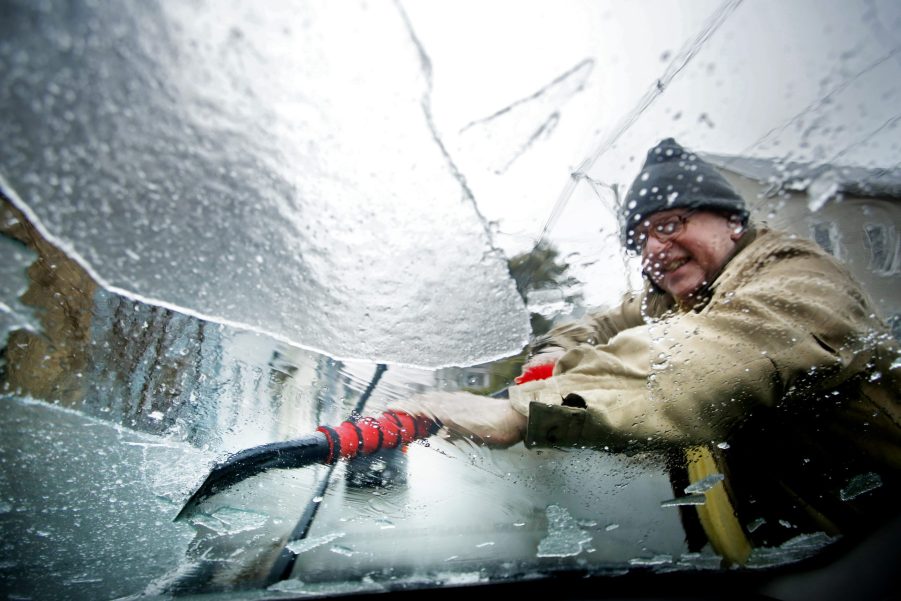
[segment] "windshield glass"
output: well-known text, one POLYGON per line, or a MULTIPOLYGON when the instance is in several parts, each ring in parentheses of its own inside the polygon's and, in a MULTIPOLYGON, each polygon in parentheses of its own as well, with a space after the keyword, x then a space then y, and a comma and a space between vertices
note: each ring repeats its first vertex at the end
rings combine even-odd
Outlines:
POLYGON ((0 424, 0 575, 10 598, 119 598, 324 596, 527 581, 571 574, 607 580, 637 573, 763 571, 799 562, 873 533, 893 515, 898 483, 901 226, 898 109, 901 92, 901 6, 888 0, 776 2, 374 2, 253 5, 243 2, 10 2, 0 7, 0 211, 0 393, 4 408, 0 424), (672 215, 664 232, 647 219, 664 210, 672 215), (506 442, 500 425, 512 423, 516 435, 506 442))

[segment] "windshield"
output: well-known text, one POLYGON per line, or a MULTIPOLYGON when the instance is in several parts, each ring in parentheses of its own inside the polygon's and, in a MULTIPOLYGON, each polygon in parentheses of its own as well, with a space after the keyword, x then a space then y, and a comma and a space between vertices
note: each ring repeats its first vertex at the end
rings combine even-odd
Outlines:
POLYGON ((544 580, 574 573, 603 581, 639 574, 753 572, 793 565, 880 529, 897 486, 901 244, 899 129, 901 6, 891 1, 515 2, 302 2, 259 6, 244 2, 8 2, 0 6, 0 209, 0 392, 4 408, 0 424, 0 577, 10 599, 330 596, 544 580), (451 434, 451 420, 388 445, 383 421, 376 444, 343 421, 381 415, 402 400, 463 393, 516 408, 530 423, 514 444, 451 434), (702 188, 721 177, 744 212, 729 213, 733 196, 700 202, 681 188, 651 183, 655 144, 672 137, 682 145, 679 176, 702 188), (741 217, 728 258, 707 270, 706 254, 689 244, 700 213, 741 217), (685 255, 650 260, 648 253, 673 241, 640 226, 653 196, 680 216, 669 224, 685 255), (542 344, 563 354, 546 383, 517 381, 542 344), (803 255, 830 267, 787 267, 772 279, 792 283, 776 301, 765 288, 771 262, 803 255), (573 440, 549 437, 539 415, 542 419, 582 419, 573 440), (695 266, 705 298, 680 297, 677 274, 695 266), (630 377, 653 405, 629 412, 630 377), (305 450, 277 451, 261 460, 265 445, 296 440, 305 450), (710 330, 705 319, 731 302, 736 309, 710 330), (748 258, 779 231, 779 252, 748 258), (223 464, 240 476, 209 485, 223 464), (794 321, 830 326, 799 335, 794 321), (253 459, 234 468, 234 454, 250 449, 253 459), (638 251, 627 249, 636 230, 646 233, 638 251), (629 357, 640 348, 644 368, 640 375, 629 357))

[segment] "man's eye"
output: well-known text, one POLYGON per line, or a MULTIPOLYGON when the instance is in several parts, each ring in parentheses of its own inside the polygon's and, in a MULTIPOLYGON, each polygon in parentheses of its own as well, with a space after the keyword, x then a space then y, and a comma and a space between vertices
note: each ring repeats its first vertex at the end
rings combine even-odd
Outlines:
POLYGON ((675 222, 663 222, 665 223, 658 224, 655 229, 658 233, 665 234, 671 234, 675 229, 675 222))

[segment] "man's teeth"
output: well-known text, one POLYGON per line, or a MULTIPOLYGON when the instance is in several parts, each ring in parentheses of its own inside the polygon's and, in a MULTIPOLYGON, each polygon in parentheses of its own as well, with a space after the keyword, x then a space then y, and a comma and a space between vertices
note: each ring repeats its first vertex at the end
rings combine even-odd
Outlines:
POLYGON ((667 272, 671 272, 677 269, 688 262, 686 258, 679 258, 668 262, 663 265, 663 271, 667 272))

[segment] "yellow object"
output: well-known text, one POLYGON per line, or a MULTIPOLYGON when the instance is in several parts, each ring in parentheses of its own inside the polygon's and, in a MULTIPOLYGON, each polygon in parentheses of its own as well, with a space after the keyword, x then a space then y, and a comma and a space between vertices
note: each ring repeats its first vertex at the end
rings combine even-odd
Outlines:
MULTIPOLYGON (((746 563, 751 551, 751 545, 736 517, 735 512, 723 482, 719 481, 713 488, 705 492, 706 500, 705 504, 696 506, 700 521, 707 537, 715 551, 731 564, 742 565, 746 563)), ((694 483, 716 474, 721 473, 709 448, 701 446, 687 448, 685 453, 689 482, 694 483)))

